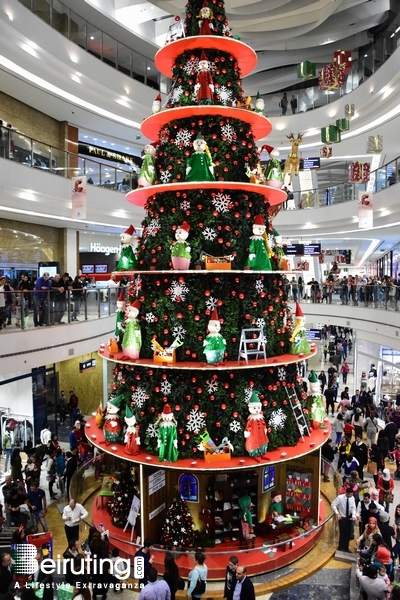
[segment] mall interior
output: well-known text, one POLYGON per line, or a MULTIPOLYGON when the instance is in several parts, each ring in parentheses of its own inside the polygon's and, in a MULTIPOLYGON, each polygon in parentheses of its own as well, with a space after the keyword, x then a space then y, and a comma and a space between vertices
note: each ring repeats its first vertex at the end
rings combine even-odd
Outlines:
MULTIPOLYGON (((144 231, 150 232, 148 202, 156 192, 139 191, 144 147, 160 137, 162 128, 177 115, 163 118, 164 111, 186 111, 180 118, 192 116, 188 103, 181 100, 174 59, 188 51, 181 78, 196 76, 189 52, 200 47, 211 53, 216 35, 185 37, 183 25, 188 9, 184 0, 2 0, 0 14, 0 273, 14 289, 13 305, 0 333, 0 409, 2 438, 10 419, 22 424, 24 442, 37 439, 46 422, 68 451, 69 422, 60 425, 58 401, 62 390, 76 393, 87 428, 89 445, 105 453, 102 481, 92 464, 74 485, 74 494, 90 511, 89 519, 97 528, 104 521, 122 555, 132 555, 146 536, 157 539, 177 488, 186 501, 197 529, 214 540, 214 554, 206 547, 210 584, 208 593, 220 599, 227 558, 237 553, 255 583, 257 597, 284 599, 279 593, 320 572, 328 582, 350 577, 350 561, 334 560, 338 533, 330 504, 339 491, 338 476, 324 484, 320 472, 321 450, 334 419, 327 419, 325 429, 309 431, 313 440, 274 447, 264 465, 245 454, 231 463, 207 463, 186 453, 176 463, 158 463, 157 450, 143 449, 137 457, 124 453, 122 444, 110 446, 97 429, 96 411, 105 405, 129 370, 145 368, 148 385, 167 364, 155 366, 147 354, 139 365, 106 347, 115 333, 118 289, 112 280, 121 253, 121 236, 132 223, 137 250, 143 251, 144 231), (204 515, 221 511, 232 498, 231 487, 243 485, 254 503, 257 520, 265 520, 275 488, 288 497, 290 470, 297 470, 297 487, 310 494, 307 514, 295 542, 284 532, 265 541, 233 539, 230 523, 220 536, 204 515), (35 327, 32 291, 26 297, 17 291, 23 273, 33 282, 45 272, 82 276, 85 287, 76 307, 72 290, 57 324, 51 306, 41 327, 35 327), (140 510, 133 533, 114 527, 109 512, 110 473, 123 471, 128 463, 140 498, 140 510)), ((363 386, 374 364, 373 401, 382 420, 382 407, 400 395, 399 253, 400 113, 399 70, 400 0, 341 2, 278 2, 269 8, 265 0, 209 2, 209 9, 227 12, 220 51, 231 53, 241 63, 244 106, 237 103, 228 87, 220 112, 233 119, 237 109, 243 122, 252 126, 263 170, 270 157, 262 146, 278 150, 282 166, 293 151, 291 141, 300 139, 300 172, 283 181, 289 194, 269 190, 273 210, 268 212, 287 252, 287 278, 305 282, 301 305, 312 340, 309 354, 292 361, 303 377, 330 367, 324 359, 322 328, 331 326, 351 332, 353 344, 348 381, 350 397, 363 386), (314 278, 322 285, 332 273, 335 279, 359 277, 357 291, 378 281, 379 297, 362 292, 358 302, 343 301, 341 283, 334 286, 331 302, 316 300, 308 283, 314 278), (332 67, 336 80, 323 84, 332 67), (380 287, 383 280, 395 290, 393 294, 380 287), (261 113, 254 110, 259 97, 264 101, 261 113), (360 199, 367 195, 369 204, 367 212, 360 199)), ((128 298, 144 300, 140 271, 154 283, 154 273, 140 269, 126 273, 126 281, 132 281, 128 298)), ((64 551, 65 541, 55 540, 59 516, 55 501, 51 517, 55 549, 64 551)), ((174 555, 185 578, 193 565, 184 550, 174 555)), ((163 170, 162 192, 185 186, 163 170)), ((158 541, 155 546, 157 570, 162 575, 165 547, 158 541)), ((288 283, 288 301, 294 313, 297 296, 288 283)), ((270 372, 291 362, 270 358, 270 372)), ((180 401, 163 388, 178 411, 180 401)), ((195 11, 204 6, 200 0, 191 0, 195 11)), ((196 106, 209 113, 218 107, 196 106)), ((180 149, 192 146, 181 137, 180 149)), ((195 377, 187 385, 199 390, 195 377)), ((194 362, 200 373, 206 363, 194 362)), ((7 470, 1 462, 1 480, 7 470)), ((219 73, 214 64, 214 83, 219 73)), ((214 210, 216 219, 224 209, 214 210)), ((115 277, 118 286, 123 272, 115 277)))

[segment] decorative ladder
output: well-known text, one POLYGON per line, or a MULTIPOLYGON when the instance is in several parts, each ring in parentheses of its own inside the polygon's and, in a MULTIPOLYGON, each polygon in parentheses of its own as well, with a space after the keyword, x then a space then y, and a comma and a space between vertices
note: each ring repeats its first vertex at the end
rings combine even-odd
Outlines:
POLYGON ((247 329, 242 329, 239 348, 238 359, 244 358, 247 365, 249 356, 261 357, 266 361, 267 358, 266 353, 266 341, 263 328, 251 328, 247 329), (257 333, 257 337, 253 338, 253 333, 257 333), (256 348, 249 348, 250 345, 255 345, 256 348), (247 337, 247 334, 251 334, 250 338, 247 337))
POLYGON ((304 434, 310 437, 310 432, 306 421, 303 412, 301 403, 294 388, 290 388, 290 394, 287 387, 285 387, 286 393, 288 397, 292 410, 294 416, 303 442, 304 442, 304 434))

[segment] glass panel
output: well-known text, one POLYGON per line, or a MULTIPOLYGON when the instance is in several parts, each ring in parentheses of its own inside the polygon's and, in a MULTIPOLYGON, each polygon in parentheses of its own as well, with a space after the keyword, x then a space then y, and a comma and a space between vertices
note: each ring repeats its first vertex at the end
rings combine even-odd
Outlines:
POLYGON ((68 37, 68 9, 62 4, 57 0, 53 0, 52 5, 52 27, 54 28, 59 32, 66 37, 68 37))
POLYGON ((40 142, 33 140, 32 145, 32 158, 33 164, 31 165, 35 168, 38 168, 46 170, 50 169, 50 150, 49 146, 40 142))
POLYGON ((84 161, 84 172, 87 178, 87 182, 91 185, 89 178, 92 180, 93 184, 99 186, 100 184, 100 164, 96 162, 89 160, 85 159, 84 161))
POLYGON ((122 170, 117 169, 116 171, 117 181, 117 190, 125 193, 131 190, 132 189, 131 182, 131 177, 130 173, 122 170))
MULTIPOLYGON (((31 166, 31 158, 32 140, 29 138, 17 132, 9 132, 10 140, 9 138, 10 150, 10 158, 20 163, 31 166)), ((7 146, 7 142, 8 130, 6 130, 5 146, 7 146)))
POLYGON ((118 51, 117 61, 118 65, 118 69, 127 75, 131 77, 131 49, 124 45, 118 42, 117 53, 118 51))
POLYGON ((71 11, 70 14, 70 26, 69 39, 81 47, 86 50, 86 20, 80 17, 75 13, 71 11))
POLYGON ((67 178, 68 173, 67 172, 67 152, 57 148, 52 148, 51 170, 52 172, 67 178))
POLYGON ((31 0, 19 0, 23 6, 30 10, 32 10, 32 8, 31 4, 32 4, 31 0))
POLYGON ((50 25, 50 17, 51 9, 49 0, 33 0, 33 12, 40 18, 45 22, 50 25))
POLYGON ((142 56, 133 51, 132 54, 132 77, 144 83, 145 79, 146 67, 146 59, 142 56))
POLYGON ((110 189, 116 189, 116 169, 103 164, 101 166, 101 186, 110 189))
POLYGON ((376 171, 376 183, 377 189, 376 191, 378 192, 386 188, 386 170, 385 168, 381 168, 376 171))
POLYGON ((103 61, 105 62, 110 66, 116 68, 117 56, 117 41, 111 37, 104 33, 103 34, 103 61))
POLYGON ((388 186, 390 186, 398 182, 398 174, 396 168, 396 161, 393 161, 386 166, 387 182, 388 186))
POLYGON ((87 23, 86 42, 86 48, 88 52, 99 58, 103 57, 102 56, 102 32, 89 23, 87 23))

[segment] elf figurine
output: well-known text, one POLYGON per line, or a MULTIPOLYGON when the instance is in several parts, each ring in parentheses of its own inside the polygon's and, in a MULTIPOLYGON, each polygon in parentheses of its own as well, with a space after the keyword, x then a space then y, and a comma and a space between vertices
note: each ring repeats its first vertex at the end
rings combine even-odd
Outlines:
POLYGON ((274 246, 274 253, 276 258, 278 262, 278 270, 286 271, 290 270, 290 264, 284 252, 282 244, 282 237, 276 229, 273 229, 272 234, 274 238, 275 245, 274 246))
POLYGON ((177 270, 185 270, 189 269, 191 256, 190 250, 191 250, 190 246, 186 242, 190 229, 190 225, 185 221, 176 229, 175 234, 176 241, 171 247, 171 257, 173 268, 177 270))
POLYGON ((214 308, 211 318, 208 323, 208 327, 209 333, 203 342, 204 348, 204 353, 206 356, 206 360, 208 364, 217 364, 223 361, 226 344, 226 341, 219 332, 220 332, 221 327, 216 308, 214 308))
POLYGON ((264 174, 267 185, 274 188, 281 189, 283 186, 283 176, 281 167, 279 159, 279 151, 271 146, 265 145, 262 148, 262 150, 266 150, 269 154, 270 158, 266 166, 264 174))
POLYGON ((322 426, 323 429, 324 427, 323 423, 326 416, 326 412, 323 405, 321 391, 320 383, 313 369, 308 376, 308 380, 310 384, 310 392, 307 401, 307 405, 311 405, 310 412, 310 418, 313 429, 317 429, 322 426))
POLYGON ((140 440, 138 428, 136 424, 136 420, 135 416, 132 411, 129 403, 126 407, 125 421, 127 426, 124 439, 125 445, 125 453, 131 455, 135 455, 140 453, 140 440))
POLYGON ((136 231, 132 224, 131 224, 129 228, 124 232, 120 235, 121 247, 121 251, 120 258, 117 264, 116 269, 118 271, 124 271, 133 270, 137 268, 138 264, 137 258, 134 252, 131 244, 133 235, 136 231))
POLYGON ((153 102, 152 106, 152 110, 153 114, 160 112, 161 108, 161 101, 162 99, 160 93, 159 93, 153 102))
POLYGON ((253 531, 253 521, 251 512, 250 508, 252 504, 250 496, 243 496, 237 500, 240 508, 239 519, 240 517, 241 523, 242 535, 245 540, 251 539, 253 531))
POLYGON ((145 154, 143 160, 138 179, 138 188, 147 187, 153 185, 155 179, 156 173, 155 169, 154 156, 156 152, 156 144, 147 144, 144 149, 145 154))
POLYGON ((203 50, 200 58, 199 65, 200 70, 197 75, 194 90, 196 94, 196 100, 198 104, 203 105, 209 105, 213 103, 214 84, 209 70, 209 63, 207 58, 203 50))
POLYGON ((215 181, 214 171, 214 167, 207 144, 199 132, 193 143, 194 152, 188 160, 186 170, 186 181, 193 182, 215 181))
POLYGON ((215 28, 212 22, 213 18, 213 12, 209 9, 207 0, 204 0, 202 8, 200 10, 200 14, 195 18, 198 18, 199 30, 199 35, 212 35, 215 28))
POLYGON ((103 427, 104 437, 107 442, 120 442, 122 434, 122 427, 119 415, 119 411, 121 406, 121 403, 124 399, 124 395, 120 395, 110 399, 107 403, 107 410, 103 427))
POLYGON ((259 92, 257 92, 257 93, 254 112, 260 113, 262 114, 264 110, 265 106, 265 104, 264 100, 259 92))
POLYGON ((293 332, 290 338, 291 343, 289 353, 292 354, 297 354, 301 355, 310 353, 310 347, 307 338, 305 326, 305 318, 302 310, 300 304, 296 301, 295 326, 293 332))
POLYGON ((117 341, 119 350, 123 349, 121 344, 125 328, 124 323, 125 303, 124 294, 122 290, 119 295, 117 301, 116 316, 116 320, 115 337, 117 341))
POLYGON ((266 453, 268 446, 269 439, 267 435, 267 428, 262 411, 262 405, 259 399, 258 392, 253 391, 248 406, 249 412, 244 433, 246 450, 251 457, 258 461, 264 460, 268 460, 266 453))
POLYGON ((142 341, 141 330, 140 325, 137 319, 141 306, 139 300, 137 300, 132 304, 127 304, 126 309, 125 330, 122 341, 122 349, 125 355, 133 359, 139 358, 142 341))
POLYGON ((177 422, 175 419, 169 404, 165 404, 161 416, 155 425, 159 425, 158 434, 159 461, 176 462, 178 458, 178 453, 177 426, 177 422))
POLYGON ((251 241, 249 251, 249 255, 245 267, 249 268, 256 271, 271 271, 272 269, 265 242, 264 235, 266 228, 264 219, 262 215, 257 215, 254 220, 253 229, 253 235, 250 239, 251 241))

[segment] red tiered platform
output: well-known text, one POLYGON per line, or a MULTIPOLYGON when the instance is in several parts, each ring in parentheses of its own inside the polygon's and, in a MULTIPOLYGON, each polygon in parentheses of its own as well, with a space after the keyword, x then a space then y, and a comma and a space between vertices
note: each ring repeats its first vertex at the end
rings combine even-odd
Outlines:
POLYGON ((143 207, 149 198, 157 193, 172 192, 183 192, 190 189, 203 190, 214 189, 222 192, 226 190, 254 193, 262 195, 271 206, 276 206, 284 202, 288 195, 281 189, 271 187, 264 185, 260 185, 247 182, 234 182, 216 181, 214 182, 204 182, 200 184, 197 182, 179 182, 164 184, 160 184, 136 189, 130 192, 126 195, 126 199, 131 203, 137 206, 143 207))
POLYGON ((170 78, 172 67, 178 56, 185 52, 198 49, 207 51, 207 49, 218 50, 229 53, 238 61, 242 77, 248 75, 255 67, 257 63, 257 56, 254 50, 244 43, 232 38, 213 35, 209 36, 193 36, 180 39, 170 43, 159 50, 155 57, 155 66, 161 73, 170 78))

